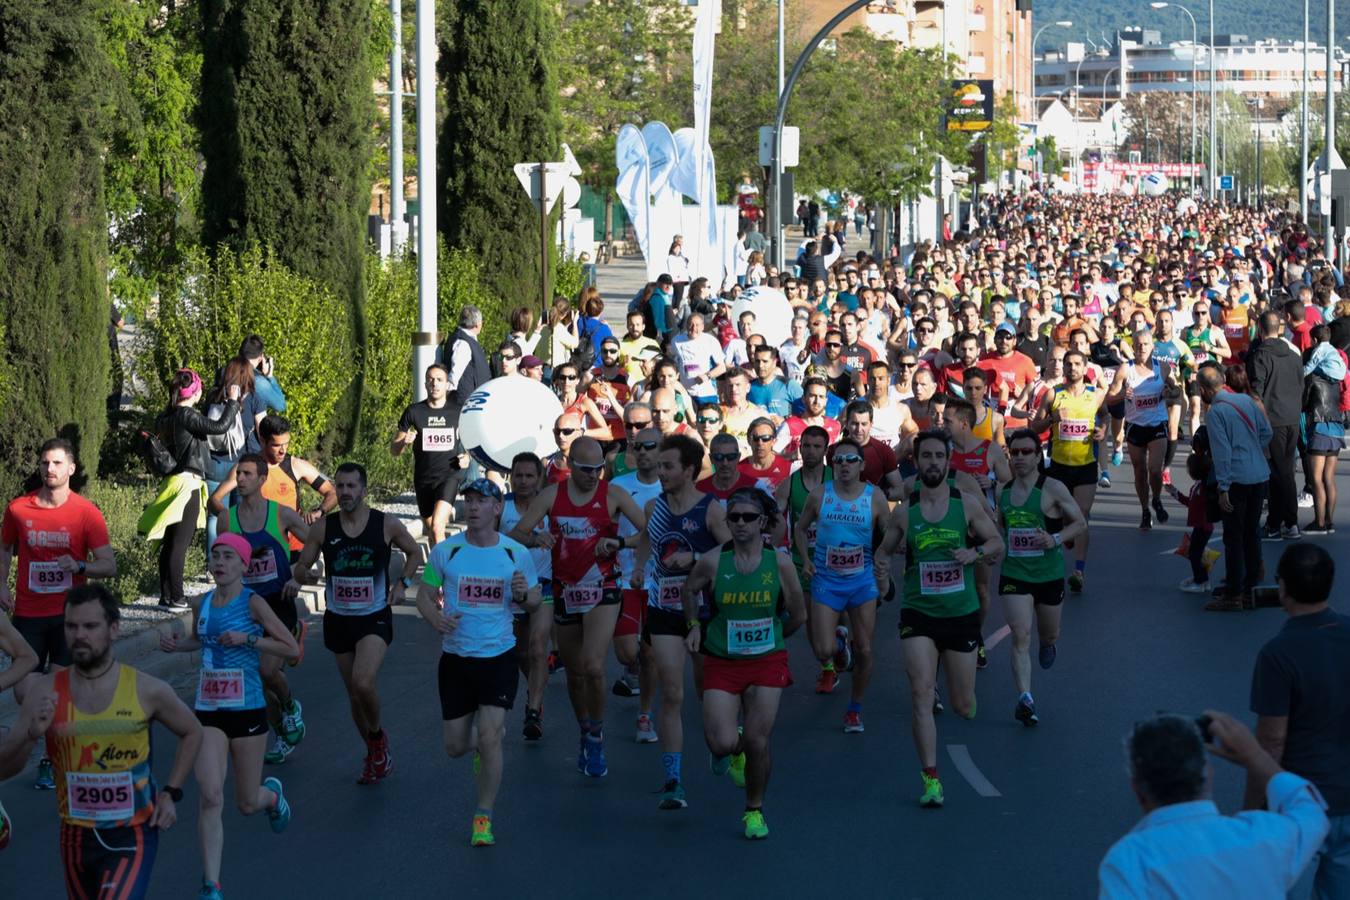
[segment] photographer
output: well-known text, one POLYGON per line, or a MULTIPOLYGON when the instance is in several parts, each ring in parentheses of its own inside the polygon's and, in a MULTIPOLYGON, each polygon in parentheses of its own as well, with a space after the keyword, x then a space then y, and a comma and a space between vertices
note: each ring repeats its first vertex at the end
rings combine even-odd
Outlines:
POLYGON ((1145 817, 1109 850, 1099 868, 1099 898, 1191 897, 1262 898, 1283 897, 1299 878, 1329 832, 1324 800, 1310 782, 1281 768, 1243 724, 1223 713, 1210 711, 1198 720, 1167 714, 1136 725, 1125 745, 1132 788, 1145 817), (1249 784, 1264 793, 1270 811, 1247 811, 1225 817, 1209 797, 1212 771, 1205 758, 1205 737, 1212 753, 1246 768, 1249 784))

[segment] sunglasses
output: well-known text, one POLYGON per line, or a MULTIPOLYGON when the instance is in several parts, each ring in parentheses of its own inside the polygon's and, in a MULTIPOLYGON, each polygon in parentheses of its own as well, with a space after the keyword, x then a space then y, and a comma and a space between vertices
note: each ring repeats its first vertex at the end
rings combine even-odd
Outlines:
POLYGON ((619 353, 618 349, 611 346, 606 346, 601 349, 601 353, 604 355, 614 355, 619 353))
POLYGON ((633 448, 648 451, 655 450, 659 445, 659 441, 644 441, 640 442, 630 442, 630 444, 633 448))
POLYGON ((843 343, 839 342, 826 342, 825 346, 832 348, 841 348, 843 343))
POLYGON ((553 428, 553 434, 560 436, 570 436, 578 433, 582 430, 578 428, 553 428))
POLYGON ((739 453, 711 453, 711 459, 715 462, 734 462, 739 461, 740 457, 739 453))
POLYGON ((519 360, 520 356, 503 354, 500 358, 504 362, 513 362, 519 360))
POLYGON ((728 513, 726 516, 727 521, 731 523, 739 523, 746 524, 753 523, 763 518, 763 514, 759 513, 728 513))
POLYGON ((853 464, 861 462, 863 458, 860 454, 837 454, 833 460, 834 464, 844 463, 845 464, 853 464))
POLYGON ((628 430, 640 430, 648 427, 651 425, 651 421, 650 420, 643 422, 626 422, 624 427, 628 430))
POLYGON ((580 376, 574 375, 569 375, 566 374, 557 376, 556 380, 563 381, 578 381, 580 376))
POLYGON ((1010 456, 1018 457, 1025 456, 1035 456, 1037 451, 1033 448, 1023 448, 1019 449, 1015 448, 1010 448, 1008 452, 1010 456))
POLYGON ((584 464, 573 462, 569 466, 573 469, 582 472, 592 474, 598 473, 604 469, 604 464, 584 464))
POLYGON ((774 435, 770 434, 762 434, 758 435, 750 436, 750 440, 759 443, 766 443, 774 440, 774 435))
POLYGON ((699 417, 698 420, 699 424, 706 425, 713 425, 720 424, 722 420, 720 418, 706 417, 699 417))

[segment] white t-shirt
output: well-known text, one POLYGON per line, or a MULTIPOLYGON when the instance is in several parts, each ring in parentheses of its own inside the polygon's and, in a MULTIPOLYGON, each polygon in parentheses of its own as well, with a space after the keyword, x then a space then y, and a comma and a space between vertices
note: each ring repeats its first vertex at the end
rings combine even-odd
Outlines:
POLYGON ((716 395, 716 387, 711 381, 695 384, 699 377, 704 376, 715 367, 724 363, 725 358, 721 345, 711 334, 705 332, 696 337, 691 337, 686 333, 678 336, 671 342, 680 367, 681 382, 693 397, 714 399, 716 395))
POLYGON ((425 584, 443 589, 445 611, 460 614, 459 627, 442 637, 442 652, 465 657, 486 658, 498 656, 515 646, 511 582, 516 572, 521 573, 527 585, 535 585, 539 579, 527 548, 499 533, 495 547, 479 547, 469 543, 464 531, 437 544, 432 550, 423 574, 425 584))
MULTIPOLYGON (((659 478, 649 483, 641 481, 636 470, 613 478, 612 484, 621 487, 632 496, 639 509, 645 509, 646 503, 661 494, 662 488, 659 478)), ((617 554, 623 581, 622 587, 628 589, 635 565, 635 550, 623 549, 617 554)), ((636 533, 636 529, 626 517, 621 517, 618 529, 618 536, 622 539, 636 533)))

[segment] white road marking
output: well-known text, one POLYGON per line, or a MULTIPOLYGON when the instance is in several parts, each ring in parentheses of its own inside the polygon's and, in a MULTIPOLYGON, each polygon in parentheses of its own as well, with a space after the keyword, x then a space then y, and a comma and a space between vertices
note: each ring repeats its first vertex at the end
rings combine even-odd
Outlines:
POLYGON ((1010 635, 1010 627, 1006 624, 984 640, 986 651, 991 650, 1010 635))
POLYGON ((956 768, 978 794, 984 797, 1002 797, 1001 793, 992 785, 975 764, 966 746, 949 744, 947 750, 952 761, 956 768))

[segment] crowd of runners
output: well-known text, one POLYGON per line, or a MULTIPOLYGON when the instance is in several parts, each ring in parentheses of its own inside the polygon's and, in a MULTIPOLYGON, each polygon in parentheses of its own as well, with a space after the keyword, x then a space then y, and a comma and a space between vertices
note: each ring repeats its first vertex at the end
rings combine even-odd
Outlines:
MULTIPOLYGON (((199 681, 190 707, 161 682, 114 659, 120 603, 102 584, 117 568, 99 510, 69 488, 76 455, 60 438, 42 446, 39 489, 12 501, 4 517, 0 577, 0 649, 12 658, 0 680, 22 703, 19 721, 0 745, 0 778, 26 770, 41 740, 36 786, 57 792, 63 871, 71 896, 142 896, 153 864, 158 830, 172 825, 184 790, 197 790, 204 897, 221 897, 223 783, 233 763, 236 807, 282 833, 293 815, 277 772, 307 731, 284 672, 305 657, 306 623, 295 598, 307 584, 323 584, 322 646, 333 656, 364 751, 353 780, 376 786, 394 774, 395 748, 382 716, 377 676, 392 640, 395 607, 415 588, 417 612, 442 641, 436 672, 446 753, 472 756, 477 793, 468 840, 491 846, 505 740, 566 740, 576 724, 578 774, 606 777, 610 695, 639 697, 633 738, 660 746, 660 810, 685 810, 683 705, 699 706, 711 768, 745 791, 744 836, 764 839, 773 729, 782 694, 795 685, 786 645, 799 630, 816 663, 800 689, 831 695, 845 679, 849 698, 835 713, 844 734, 862 733, 875 660, 898 646, 874 633, 879 603, 899 603, 899 651, 909 686, 917 803, 944 806, 936 730, 942 711, 973 719, 988 618, 1009 625, 1015 697, 985 697, 986 711, 1034 727, 1041 720, 1031 676, 1056 664, 1065 597, 1093 590, 1089 553, 1093 501, 1128 462, 1142 530, 1185 514, 1191 569, 1178 590, 1205 594, 1213 611, 1249 609, 1264 567, 1229 523, 1235 503, 1263 505, 1225 439, 1206 437, 1211 409, 1248 394, 1271 441, 1266 539, 1290 540, 1334 532, 1336 458, 1343 441, 1350 312, 1341 276, 1302 226, 1282 215, 1167 198, 1057 197, 1034 193, 983 198, 975 228, 901 258, 852 249, 842 226, 805 242, 790 272, 749 265, 720 284, 662 276, 631 302, 623 335, 600 329, 595 297, 583 298, 584 317, 551 316, 550 363, 533 354, 541 339, 526 309, 501 347, 481 347, 482 314, 469 307, 426 378, 427 395, 390 426, 395 456, 410 447, 427 555, 397 518, 368 505, 365 468, 345 461, 328 477, 288 452, 289 425, 261 405, 250 427, 258 439, 223 466, 183 461, 165 483, 166 504, 183 494, 216 516, 207 555, 214 588, 195 601, 187 635, 163 634, 163 652, 201 651, 199 681), (505 472, 481 470, 458 440, 459 407, 494 375, 548 380, 564 407, 553 426, 557 455, 516 454, 505 472), (779 288, 795 311, 789 340, 773 347, 756 331, 753 312, 732 321, 729 308, 744 287, 779 288), (151 777, 152 722, 179 738, 166 780, 151 777), (1296 385, 1257 355, 1273 340, 1298 357, 1296 385), (1222 518, 1228 581, 1211 585, 1209 537, 1222 518), (545 684, 561 669, 571 709, 544 711, 545 684), (612 685, 606 675, 611 649, 625 673, 612 685), (1301 460, 1306 502, 1292 489, 1301 460), (312 489, 317 505, 304 509, 301 484, 312 489)), ((173 380, 174 413, 197 437, 165 443, 193 454, 218 422, 242 414, 238 392, 226 392, 212 417, 176 412, 201 400, 201 378, 187 371, 173 380)), ((760 251, 753 232, 742 237, 743 258, 760 251)), ((0 848, 13 827, 0 811, 0 848)))

